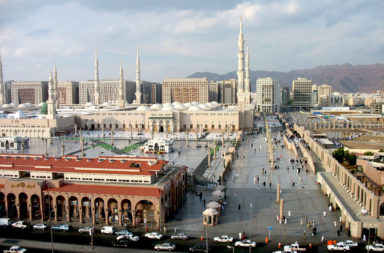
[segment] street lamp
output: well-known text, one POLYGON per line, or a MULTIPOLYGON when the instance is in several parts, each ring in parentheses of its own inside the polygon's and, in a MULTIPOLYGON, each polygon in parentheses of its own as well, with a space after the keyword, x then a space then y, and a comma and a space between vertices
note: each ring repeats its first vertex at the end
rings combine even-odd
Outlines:
POLYGON ((249 238, 250 242, 249 251, 250 253, 252 249, 252 239, 251 241, 252 235, 252 203, 250 203, 250 240, 249 238))

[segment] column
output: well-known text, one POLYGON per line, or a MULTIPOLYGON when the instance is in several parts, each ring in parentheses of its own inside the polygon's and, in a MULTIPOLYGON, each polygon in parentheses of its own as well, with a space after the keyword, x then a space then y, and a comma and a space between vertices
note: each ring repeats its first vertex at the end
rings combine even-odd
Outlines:
POLYGON ((283 215, 284 211, 283 213, 284 206, 284 202, 283 199, 280 199, 280 217, 281 217, 285 216, 283 215))
POLYGON ((276 198, 276 203, 279 203, 280 201, 280 184, 277 184, 277 191, 276 195, 277 193, 276 198))
POLYGON ((67 221, 70 222, 71 222, 70 215, 70 211, 69 198, 67 198, 66 211, 67 221))
POLYGON ((119 207, 118 211, 119 223, 120 226, 122 226, 122 211, 119 207))
POLYGON ((79 222, 82 223, 83 223, 83 209, 82 204, 79 209, 79 222))
POLYGON ((6 195, 5 195, 4 199, 5 209, 5 214, 7 217, 9 212, 8 211, 8 199, 6 195))
POLYGON ((211 166, 211 157, 210 152, 211 154, 211 150, 212 149, 208 148, 208 168, 212 167, 211 166))
POLYGON ((29 218, 30 221, 32 221, 32 210, 31 203, 27 204, 28 206, 27 207, 27 211, 28 213, 27 214, 29 218))
POLYGON ((57 221, 58 221, 58 214, 57 203, 53 206, 54 210, 54 220, 57 221))
POLYGON ((136 212, 137 211, 133 210, 132 215, 132 226, 135 227, 136 227, 136 212))
POLYGON ((44 206, 43 202, 44 200, 44 196, 43 194, 40 198, 40 203, 39 208, 41 220, 42 223, 44 220, 44 206))
POLYGON ((17 201, 15 201, 17 214, 17 218, 20 219, 20 205, 17 195, 15 200, 17 201))
POLYGON ((108 215, 108 209, 104 209, 105 213, 105 225, 109 225, 109 215, 108 217, 109 213, 108 215))

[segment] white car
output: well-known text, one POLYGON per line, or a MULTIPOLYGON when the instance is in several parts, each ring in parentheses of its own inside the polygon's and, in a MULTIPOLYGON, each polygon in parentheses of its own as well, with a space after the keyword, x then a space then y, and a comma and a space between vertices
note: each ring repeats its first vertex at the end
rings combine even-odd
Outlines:
POLYGON ((14 223, 13 222, 12 227, 15 228, 26 229, 27 227, 27 225, 23 222, 25 221, 18 221, 14 223))
POLYGON ((160 239, 164 236, 163 235, 156 232, 152 232, 150 233, 146 233, 145 236, 146 237, 150 239, 160 239))
POLYGON ((256 247, 256 242, 251 242, 250 240, 246 239, 241 241, 236 241, 235 244, 236 247, 256 247))
POLYGON ((43 223, 41 223, 33 225, 33 229, 36 230, 45 230, 47 227, 47 225, 43 223))
POLYGON ((136 236, 132 234, 128 234, 126 235, 121 235, 117 236, 116 240, 118 240, 118 241, 124 238, 127 238, 132 241, 136 241, 135 242, 139 240, 139 236, 136 236))
POLYGON ((350 249, 348 245, 347 246, 344 242, 340 242, 334 245, 328 245, 327 248, 329 251, 349 251, 350 249))
POLYGON ((384 252, 384 246, 383 244, 375 243, 371 245, 368 245, 366 246, 366 250, 372 252, 384 252))
POLYGON ((4 250, 4 252, 9 253, 25 253, 27 250, 28 249, 22 248, 19 246, 13 246, 8 250, 4 250))
POLYGON ((188 235, 184 233, 179 233, 171 236, 171 239, 176 240, 186 240, 188 239, 188 235))
POLYGON ((223 235, 219 237, 214 237, 214 241, 217 242, 231 242, 233 241, 233 237, 231 237, 227 235, 223 235))
POLYGON ((94 232, 94 228, 92 227, 84 227, 82 228, 81 228, 77 231, 80 233, 89 233, 93 230, 94 232))
POLYGON ((159 251, 160 250, 166 250, 170 251, 175 250, 176 246, 175 244, 167 243, 164 243, 160 244, 156 244, 154 247, 154 249, 159 251))
POLYGON ((343 242, 351 248, 352 247, 358 247, 358 243, 351 240, 346 240, 347 241, 343 242))

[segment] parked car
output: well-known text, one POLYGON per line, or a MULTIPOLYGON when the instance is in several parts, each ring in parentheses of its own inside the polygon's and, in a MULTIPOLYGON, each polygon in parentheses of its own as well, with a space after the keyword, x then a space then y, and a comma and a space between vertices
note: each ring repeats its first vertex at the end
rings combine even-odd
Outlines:
POLYGON ((184 233, 177 233, 179 234, 175 234, 171 236, 171 239, 178 240, 186 240, 188 239, 188 235, 184 233))
POLYGON ((352 247, 358 247, 358 243, 351 240, 346 240, 347 241, 343 242, 351 248, 352 247))
POLYGON ((251 242, 250 240, 246 239, 241 241, 236 241, 235 244, 236 247, 256 247, 256 242, 251 242))
POLYGON ((124 248, 128 247, 129 243, 130 242, 128 238, 122 238, 121 240, 117 240, 115 239, 112 244, 113 244, 114 247, 126 247, 124 248))
POLYGON ((156 232, 152 232, 150 233, 146 233, 145 236, 146 237, 150 239, 160 239, 162 238, 162 234, 160 234, 156 232))
POLYGON ((52 230, 65 232, 70 230, 70 226, 67 224, 62 224, 58 225, 53 225, 51 228, 52 230))
POLYGON ((175 250, 176 246, 175 244, 167 243, 164 243, 160 244, 156 244, 154 247, 154 249, 159 251, 160 250, 166 250, 170 251, 175 250))
POLYGON ((139 236, 136 236, 132 234, 127 234, 129 235, 121 235, 117 236, 116 240, 120 240, 124 238, 126 238, 132 241, 136 241, 135 242, 139 240, 139 236))
MULTIPOLYGON (((189 250, 192 252, 206 252, 207 250, 207 245, 202 243, 197 243, 199 244, 195 244, 192 248, 191 246, 189 250)), ((209 251, 209 248, 208 249, 209 251)))
POLYGON ((0 226, 10 226, 11 225, 11 221, 10 220, 12 219, 8 218, 0 218, 0 226))
POLYGON ((366 248, 366 250, 370 252, 384 252, 384 245, 379 243, 375 243, 371 245, 367 245, 366 248))
POLYGON ((223 235, 219 237, 214 237, 214 241, 217 242, 231 242, 233 241, 233 237, 231 237, 227 235, 223 235))
POLYGON ((48 226, 47 225, 43 223, 41 223, 33 225, 33 229, 36 230, 44 230, 48 228, 48 226))
POLYGON ((88 233, 89 234, 92 230, 94 233, 94 227, 84 227, 82 228, 81 228, 77 231, 80 233, 88 233))
POLYGON ((347 245, 343 242, 339 242, 333 245, 328 245, 327 248, 329 251, 349 251, 350 249, 348 245, 347 245))
POLYGON ((115 234, 118 235, 128 235, 133 233, 127 230, 123 229, 123 230, 116 231, 115 234))
POLYGON ((9 250, 5 250, 2 252, 7 253, 24 253, 28 250, 24 248, 22 248, 19 246, 12 246, 9 250))
POLYGON ((104 234, 113 234, 115 230, 113 226, 103 226, 101 229, 101 233, 104 234))
POLYGON ((27 228, 27 224, 23 221, 18 221, 14 223, 12 223, 12 227, 15 228, 25 229, 27 228))

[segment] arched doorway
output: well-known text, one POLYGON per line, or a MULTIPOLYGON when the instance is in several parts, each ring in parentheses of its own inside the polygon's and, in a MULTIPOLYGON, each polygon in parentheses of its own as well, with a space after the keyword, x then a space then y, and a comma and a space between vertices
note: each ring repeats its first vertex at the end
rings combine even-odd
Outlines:
POLYGON ((380 216, 384 216, 384 204, 383 202, 380 206, 380 216))
POLYGON ((24 193, 20 193, 19 195, 20 215, 20 219, 23 219, 28 218, 28 198, 26 194, 24 193))
POLYGON ((96 198, 95 201, 95 219, 99 221, 101 224, 101 221, 105 219, 104 204, 104 203, 103 199, 99 198, 96 198))
POLYGON ((14 194, 10 193, 7 197, 8 209, 8 216, 9 218, 13 218, 17 217, 17 213, 16 200, 16 196, 14 194))
POLYGON ((5 200, 5 196, 4 193, 0 192, 0 217, 2 217, 6 216, 5 200))
POLYGON ((57 215, 57 219, 65 220, 67 215, 66 214, 66 207, 65 198, 62 196, 58 196, 56 199, 57 215))
POLYGON ((121 204, 122 216, 122 222, 124 226, 126 226, 132 222, 131 202, 129 200, 125 199, 126 200, 123 200, 121 204))
POLYGON ((108 200, 108 216, 109 222, 116 223, 114 222, 118 222, 119 217, 118 216, 118 205, 116 200, 112 198, 108 200))
POLYGON ((164 132, 164 128, 161 124, 161 126, 159 126, 159 132, 164 132))
POLYGON ((159 151, 159 144, 157 143, 155 143, 154 147, 154 151, 157 152, 159 151))
POLYGON ((44 216, 46 219, 50 219, 54 217, 53 200, 53 199, 50 195, 46 195, 44 198, 44 216))
POLYGON ((73 196, 69 198, 69 212, 70 218, 74 218, 75 219, 79 218, 79 211, 78 206, 79 208, 78 199, 75 197, 73 196))
POLYGON ((87 197, 83 197, 81 201, 82 210, 81 214, 83 218, 84 221, 91 221, 92 217, 91 202, 89 198, 87 197))
POLYGON ((138 202, 135 209, 136 211, 136 224, 143 223, 149 223, 153 224, 154 222, 154 206, 152 202, 151 201, 143 200, 139 202, 138 202))
POLYGON ((31 198, 31 213, 32 219, 41 219, 40 197, 36 195, 32 195, 31 198))

